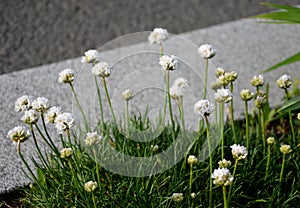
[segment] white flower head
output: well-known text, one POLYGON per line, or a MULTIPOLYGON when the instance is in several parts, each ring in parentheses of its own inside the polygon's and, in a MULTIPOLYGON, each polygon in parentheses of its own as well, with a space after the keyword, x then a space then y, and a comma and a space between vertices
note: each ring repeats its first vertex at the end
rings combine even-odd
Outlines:
POLYGON ((297 119, 300 120, 300 113, 297 114, 297 119))
POLYGON ((213 47, 213 46, 208 44, 204 44, 202 45, 198 48, 198 52, 202 58, 207 59, 213 58, 215 56, 216 52, 216 51, 213 47))
POLYGON ((248 89, 242 89, 240 93, 241 99, 245 101, 249 101, 253 98, 254 94, 253 92, 252 92, 248 89))
POLYGON ((289 88, 292 84, 292 80, 290 76, 286 74, 282 75, 277 81, 277 86, 280 88, 285 89, 289 88))
POLYGON ((186 88, 188 85, 188 84, 187 80, 181 77, 177 78, 176 78, 173 83, 173 87, 174 86, 182 88, 186 88))
POLYGON ((89 192, 93 192, 98 186, 97 182, 92 181, 88 181, 90 182, 85 183, 84 187, 85 191, 89 192))
POLYGON ((173 99, 177 99, 183 96, 185 90, 188 85, 187 80, 183 78, 180 77, 180 78, 175 79, 175 80, 171 88, 170 89, 170 95, 173 99))
POLYGON ((218 78, 216 81, 211 83, 211 87, 214 91, 218 91, 216 90, 223 88, 223 84, 218 78))
POLYGON ((161 44, 169 38, 169 34, 167 30, 162 28, 155 28, 150 34, 148 37, 149 42, 152 44, 157 43, 157 44, 161 44))
POLYGON ((17 126, 10 130, 9 131, 7 135, 7 137, 11 139, 14 142, 19 142, 21 143, 25 141, 29 138, 30 135, 28 130, 26 130, 26 128, 22 126, 17 126))
POLYGON ((15 101, 15 111, 18 112, 28 110, 32 108, 32 104, 33 98, 32 96, 24 95, 22 96, 15 101))
POLYGON ((64 159, 70 158, 72 156, 73 152, 72 148, 63 148, 60 152, 60 157, 64 159))
POLYGON ((104 62, 100 62, 98 63, 94 66, 92 67, 91 71, 95 76, 104 77, 102 78, 109 77, 111 73, 111 69, 108 63, 104 62))
POLYGON ((75 119, 73 114, 69 113, 60 113, 62 114, 58 114, 57 117, 56 116, 54 123, 55 121, 56 127, 57 129, 60 134, 64 131, 71 128, 75 123, 75 119))
POLYGON ((187 160, 188 164, 192 165, 197 163, 198 162, 198 158, 197 157, 193 155, 189 155, 188 159, 187 160))
POLYGON ((275 142, 275 138, 273 137, 268 137, 267 140, 267 144, 270 145, 274 144, 275 142))
POLYGON ((59 75, 58 82, 61 83, 69 83, 73 82, 75 74, 74 75, 74 70, 72 69, 66 68, 68 69, 65 69, 59 73, 59 75))
POLYGON ((234 159, 238 160, 243 159, 245 159, 248 154, 248 152, 246 148, 245 147, 238 144, 239 145, 233 144, 235 145, 230 146, 232 150, 231 151, 234 158, 234 159))
POLYGON ((43 97, 40 97, 36 98, 34 101, 33 99, 32 105, 32 109, 36 110, 38 112, 45 112, 50 108, 49 101, 47 98, 43 97))
POLYGON ((193 192, 192 194, 191 192, 191 198, 194 199, 195 199, 197 194, 193 192))
POLYGON ((196 102, 194 106, 194 112, 200 116, 202 118, 203 118, 210 115, 213 112, 214 108, 213 104, 212 104, 207 100, 201 100, 197 102, 196 102))
POLYGON ((183 199, 183 194, 181 193, 173 193, 172 196, 172 200, 177 203, 178 203, 182 202, 184 198, 183 199))
POLYGON ((282 144, 280 148, 280 151, 284 154, 288 154, 292 152, 291 146, 290 145, 282 144))
POLYGON ((37 115, 35 110, 30 109, 30 110, 25 111, 24 115, 21 118, 21 119, 24 123, 29 125, 37 123, 39 117, 37 116, 39 115, 37 115))
POLYGON ((132 90, 128 89, 127 89, 122 92, 122 96, 125 101, 128 101, 132 99, 133 98, 133 94, 132 90))
POLYGON ((231 161, 224 159, 222 160, 221 160, 218 162, 219 168, 227 168, 231 166, 231 161))
POLYGON ((85 52, 84 51, 84 55, 81 60, 82 63, 90 63, 95 64, 99 62, 100 60, 100 55, 98 51, 93 49, 89 50, 85 52))
POLYGON ((264 77, 261 75, 257 75, 259 76, 255 75, 251 81, 251 85, 255 87, 263 86, 264 82, 264 77))
POLYGON ((230 90, 222 88, 221 89, 217 89, 217 91, 215 93, 215 99, 216 101, 221 103, 222 102, 227 103, 231 101, 232 100, 232 96, 230 92, 230 90))
POLYGON ((151 145, 150 147, 153 152, 155 152, 159 151, 159 146, 157 145, 151 145))
POLYGON ((228 186, 232 184, 233 178, 233 177, 230 172, 227 168, 217 168, 219 169, 215 169, 211 177, 216 180, 213 181, 213 182, 215 185, 222 186, 228 186))
POLYGON ((255 102, 255 106, 258 108, 262 108, 267 102, 267 97, 265 93, 260 92, 256 97, 255 102))
POLYGON ((218 78, 220 76, 225 75, 225 71, 224 68, 220 67, 219 66, 216 70, 216 77, 218 78))
POLYGON ((54 122, 56 118, 61 112, 61 107, 54 106, 50 108, 49 108, 47 112, 46 111, 45 119, 46 123, 54 123, 54 122))
POLYGON ((225 75, 221 75, 217 78, 217 82, 218 82, 224 87, 228 86, 230 82, 225 75))
POLYGON ((238 77, 237 73, 234 71, 230 71, 232 72, 226 72, 224 75, 227 81, 230 82, 234 82, 238 77))
POLYGON ((98 143, 99 143, 102 138, 102 136, 98 135, 97 132, 87 132, 86 138, 85 140, 85 144, 88 146, 92 146, 98 143))
POLYGON ((178 62, 177 57, 173 55, 170 56, 166 55, 162 55, 164 56, 160 57, 159 63, 162 69, 165 70, 170 70, 170 71, 174 70, 178 68, 178 62))

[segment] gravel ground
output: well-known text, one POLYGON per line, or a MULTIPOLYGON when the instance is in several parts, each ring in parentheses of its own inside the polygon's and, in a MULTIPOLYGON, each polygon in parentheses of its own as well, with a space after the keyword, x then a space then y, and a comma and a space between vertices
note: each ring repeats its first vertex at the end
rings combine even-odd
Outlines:
MULTIPOLYGON (((78 57, 86 50, 90 48, 97 48, 109 41, 122 35, 140 31, 151 30, 155 27, 166 27, 170 33, 180 33, 250 16, 270 10, 266 7, 259 5, 260 0, 171 0, 167 1, 157 0, 138 1, 130 0, 72 0, 74 1, 60 0, 1 0, 0 5, 0 30, 1 34, 0 39, 0 74, 6 73, 71 58, 78 57)), ((273 2, 291 5, 299 3, 297 0, 270 0, 267 2, 273 2)), ((121 46, 129 42, 124 43, 120 42, 112 47, 121 46)), ((133 42, 137 42, 142 40, 134 39, 133 42)))

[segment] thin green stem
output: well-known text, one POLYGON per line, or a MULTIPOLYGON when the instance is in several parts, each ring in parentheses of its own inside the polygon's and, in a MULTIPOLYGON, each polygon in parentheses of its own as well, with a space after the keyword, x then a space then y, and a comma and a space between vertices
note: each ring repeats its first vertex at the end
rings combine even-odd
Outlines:
MULTIPOLYGON (((231 99, 230 104, 231 120, 232 129, 234 141, 235 143, 239 143, 237 141, 235 129, 234 116, 234 110, 233 99, 231 99)), ((230 91, 232 94, 233 90, 233 82, 230 82, 230 91)))
POLYGON ((223 194, 224 208, 228 208, 228 203, 226 195, 226 186, 222 186, 223 194))
POLYGON ((101 123, 103 126, 104 122, 104 119, 103 108, 101 94, 97 78, 98 77, 94 76, 95 83, 97 91, 98 98, 100 110, 100 115, 101 123))
POLYGON ((262 120, 262 132, 263 146, 264 150, 263 148, 264 154, 266 151, 266 136, 265 127, 266 129, 265 118, 263 108, 261 109, 262 113, 261 112, 262 120))
POLYGON ((281 168, 280 176, 279 185, 281 185, 282 181, 284 168, 285 162, 285 154, 283 154, 283 158, 281 168))
POLYGON ((180 117, 182 125, 183 130, 185 131, 185 126, 184 115, 183 104, 183 100, 181 96, 179 99, 178 97, 178 107, 180 115, 180 117))
POLYGON ((189 188, 189 194, 190 196, 192 192, 192 188, 193 174, 193 167, 192 166, 194 165, 190 164, 190 173, 189 188))
POLYGON ((94 208, 97 208, 96 203, 95 196, 93 192, 92 191, 92 196, 93 204, 94 208))
POLYGON ((163 56, 163 46, 161 42, 160 45, 160 57, 163 56))
POLYGON ((206 99, 207 91, 207 84, 208 70, 208 63, 209 59, 205 59, 205 73, 204 88, 204 95, 203 99, 206 99))
POLYGON ((261 138, 261 111, 262 110, 258 109, 258 113, 257 126, 257 138, 261 138))
MULTIPOLYGON (((293 122, 292 116, 292 112, 290 111, 288 112, 289 116, 289 121, 292 134, 292 141, 295 141, 295 132, 293 122)), ((288 93, 287 89, 283 89, 285 90, 286 98, 287 102, 289 99, 288 93)))
POLYGON ((246 147, 249 148, 249 139, 250 141, 249 134, 249 123, 248 108, 248 103, 249 102, 245 101, 245 112, 246 126, 246 147))
POLYGON ((270 156, 271 152, 270 149, 270 145, 268 145, 267 153, 268 151, 267 156, 267 162, 265 176, 265 182, 268 176, 268 173, 270 161, 270 156))
POLYGON ((129 101, 126 101, 126 125, 128 137, 130 137, 130 126, 129 111, 129 101))
POLYGON ((209 130, 210 128, 208 118, 209 117, 205 116, 206 127, 207 139, 208 143, 209 157, 210 176, 210 183, 209 200, 209 207, 211 208, 212 206, 212 178, 211 176, 213 171, 213 163, 212 158, 211 143, 209 130))
POLYGON ((55 152, 59 154, 59 153, 58 149, 57 151, 54 149, 57 149, 55 145, 48 142, 48 141, 44 135, 41 131, 37 124, 34 124, 34 125, 38 131, 40 135, 42 138, 51 149, 55 152))
POLYGON ((100 179, 99 166, 97 157, 97 153, 94 146, 93 147, 94 158, 96 165, 96 171, 97 179, 97 183, 100 184, 101 180, 100 179))
MULTIPOLYGON (((235 182, 235 176, 238 163, 238 161, 236 158, 234 168, 233 175, 232 175, 235 182)), ((232 189, 234 183, 233 182, 230 186, 228 196, 228 202, 230 202, 232 189)))
POLYGON ((31 123, 30 128, 30 129, 34 142, 35 146, 37 150, 39 158, 41 159, 45 166, 49 169, 47 162, 44 157, 40 150, 39 146, 38 145, 34 130, 33 131, 33 126, 31 123))
POLYGON ((21 152, 20 147, 20 141, 18 141, 17 144, 17 151, 21 160, 22 160, 23 164, 25 165, 31 176, 34 181, 35 182, 37 183, 40 188, 41 188, 36 177, 26 161, 25 160, 21 152))
POLYGON ((107 99, 111 112, 111 113, 113 117, 114 123, 117 124, 115 116, 111 102, 107 87, 106 81, 104 77, 102 79, 106 95, 107 99))
POLYGON ((69 83, 71 88, 71 90, 73 94, 77 105, 81 113, 84 120, 85 127, 88 132, 89 129, 88 121, 85 115, 78 99, 77 93, 76 93, 73 85, 71 84, 73 83, 69 83))
POLYGON ((221 145, 221 154, 223 160, 224 158, 224 103, 222 102, 220 102, 220 129, 221 145))
MULTIPOLYGON (((56 153, 57 153, 59 152, 56 146, 52 140, 48 132, 44 117, 44 115, 45 114, 41 113, 42 122, 44 130, 49 141, 50 141, 51 145, 47 145, 56 153)), ((36 124, 35 126, 37 126, 36 124)))
POLYGON ((174 122, 172 109, 171 98, 169 90, 170 90, 169 88, 170 72, 171 71, 167 70, 166 84, 167 90, 168 102, 170 117, 172 127, 172 131, 173 139, 175 139, 174 133, 175 129, 175 124, 174 122))

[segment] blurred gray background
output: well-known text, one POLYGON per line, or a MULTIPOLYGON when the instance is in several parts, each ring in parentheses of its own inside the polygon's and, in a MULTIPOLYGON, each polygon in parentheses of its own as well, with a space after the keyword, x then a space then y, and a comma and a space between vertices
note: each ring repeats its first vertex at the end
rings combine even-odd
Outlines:
MULTIPOLYGON (((164 27, 171 33, 180 33, 238 19, 260 13, 270 11, 270 9, 259 4, 260 0, 146 0, 28 0, 0 0, 0 29, 1 33, 0 42, 0 74, 71 58, 81 56, 85 50, 92 48, 97 48, 109 41, 122 35, 140 31, 151 30, 156 27, 164 27)), ((290 5, 300 4, 298 0, 268 0, 268 2, 290 5)), ((113 47, 121 46, 129 43, 119 43, 113 47)), ((144 41, 136 39, 132 42, 144 41)))

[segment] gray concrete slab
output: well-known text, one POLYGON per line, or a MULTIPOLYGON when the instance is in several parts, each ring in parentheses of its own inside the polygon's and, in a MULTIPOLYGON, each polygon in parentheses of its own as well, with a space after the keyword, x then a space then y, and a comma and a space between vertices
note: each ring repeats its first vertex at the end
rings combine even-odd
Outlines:
MULTIPOLYGON (((250 79, 255 75, 261 73, 261 70, 297 52, 300 39, 299 35, 300 25, 273 25, 259 24, 251 20, 240 20, 172 36, 164 45, 165 53, 176 55, 180 60, 180 66, 178 70, 171 72, 172 81, 179 76, 187 79, 190 86, 184 98, 184 108, 187 124, 194 129, 198 119, 193 113, 193 104, 204 95, 202 82, 204 73, 204 62, 197 53, 197 47, 201 44, 208 43, 213 45, 217 50, 217 54, 209 63, 209 82, 213 81, 216 67, 221 66, 229 71, 234 70, 238 73, 239 77, 235 84, 234 93, 235 115, 240 118, 244 109, 239 97, 240 90, 244 88, 253 89, 250 84, 250 79)), ((57 83, 58 73, 65 68, 73 68, 76 72, 75 88, 86 112, 88 112, 92 121, 98 118, 98 107, 96 93, 92 76, 90 72, 90 66, 80 63, 80 58, 76 58, 42 66, 6 74, 0 76, 1 96, 0 108, 1 112, 0 127, 0 193, 7 192, 29 183, 21 171, 22 165, 16 153, 16 148, 6 136, 9 129, 21 123, 19 120, 22 115, 14 111, 14 103, 17 98, 25 94, 47 97, 53 105, 61 105, 64 111, 73 111, 80 119, 80 115, 72 103, 72 96, 68 86, 57 83)), ((122 115, 125 103, 121 100, 121 92, 128 87, 132 89, 138 94, 132 101, 132 110, 143 109, 149 104, 151 114, 155 115, 156 110, 162 107, 162 72, 158 64, 158 46, 145 42, 137 44, 106 51, 100 48, 102 60, 109 62, 113 68, 112 74, 107 81, 114 108, 122 115)), ((266 82, 270 83, 270 101, 273 106, 279 104, 285 93, 276 87, 276 81, 281 74, 286 73, 299 80, 300 64, 298 63, 264 74, 266 82)), ((22 145, 23 153, 28 157, 34 151, 32 139, 22 145)), ((140 38, 146 40, 149 32, 134 34, 140 38)), ((115 41, 125 42, 135 36, 127 36, 115 41)), ((109 119, 108 106, 104 100, 105 116, 109 119)), ((209 99, 213 100, 213 92, 209 91, 209 99)), ((56 134, 54 128, 52 134, 56 134)))
MULTIPOLYGON (((50 0, 40 0, 36 1, 28 0, 1 0, 0 5, 0 20, 1 24, 0 29, 0 74, 5 73, 59 61, 80 56, 83 51, 92 47, 100 46, 108 41, 125 34, 147 30, 151 30, 155 27, 159 26, 168 28, 171 33, 180 33, 238 19, 271 10, 259 4, 260 0, 170 0, 166 1, 156 0, 139 1, 133 0, 76 0, 72 1, 50 0)), ((268 0, 268 2, 279 3, 287 5, 299 4, 299 0, 268 0)), ((136 43, 144 40, 136 39, 131 43, 136 43)), ((117 43, 113 47, 117 47, 125 43, 117 43)))

